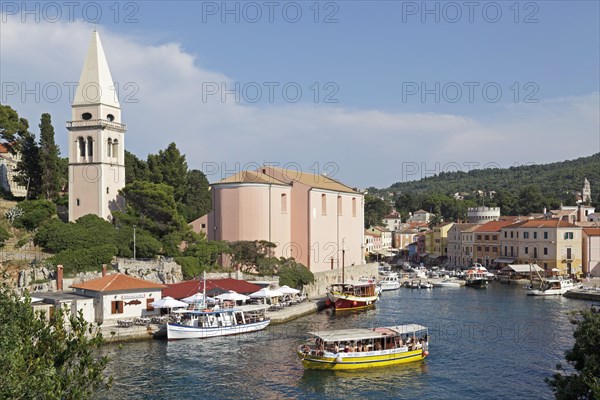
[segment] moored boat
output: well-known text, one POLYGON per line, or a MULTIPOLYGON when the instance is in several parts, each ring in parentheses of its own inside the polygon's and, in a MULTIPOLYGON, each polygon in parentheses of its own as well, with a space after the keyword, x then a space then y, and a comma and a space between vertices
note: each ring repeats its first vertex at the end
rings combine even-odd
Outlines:
POLYGON ((435 287, 442 287, 440 288, 448 287, 457 288, 455 287, 460 287, 460 284, 451 280, 447 278, 448 279, 442 279, 444 280, 438 282, 434 282, 433 285, 435 287))
POLYGON ((315 344, 306 344, 298 347, 297 353, 306 369, 346 370, 387 366, 423 360, 429 355, 428 330, 425 326, 414 324, 374 328, 363 328, 314 332, 309 333, 316 338, 315 344))
POLYGON ((477 287, 487 287, 488 281, 488 273, 487 269, 479 264, 474 264, 474 266, 466 272, 465 283, 466 286, 477 287))
POLYGON ((551 279, 544 279, 541 284, 539 289, 534 289, 532 288, 528 290, 527 294, 531 296, 546 296, 561 295, 565 293, 569 290, 577 288, 577 285, 572 279, 555 278, 551 279))
POLYGON ((258 331, 267 327, 270 322, 269 318, 264 314, 267 308, 265 305, 247 305, 234 308, 227 308, 196 310, 177 310, 173 312, 178 318, 178 323, 169 323, 166 325, 167 329, 167 336, 168 340, 198 338, 206 338, 211 337, 233 335, 258 331))
POLYGON ((354 282, 335 284, 330 285, 327 290, 327 301, 328 305, 333 306, 336 311, 353 310, 357 310, 374 307, 379 295, 379 291, 376 282, 370 281, 365 282, 354 282))
POLYGON ((380 286, 382 291, 386 291, 399 289, 401 286, 398 274, 392 273, 390 273, 378 282, 380 286))

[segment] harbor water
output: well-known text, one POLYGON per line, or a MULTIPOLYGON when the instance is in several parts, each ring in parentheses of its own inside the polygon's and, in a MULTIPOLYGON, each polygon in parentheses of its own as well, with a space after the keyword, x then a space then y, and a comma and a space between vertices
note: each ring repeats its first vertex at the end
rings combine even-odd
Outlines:
POLYGON ((557 363, 564 362, 564 351, 573 346, 572 328, 567 312, 590 306, 587 302, 559 297, 530 297, 519 287, 495 283, 484 289, 464 288, 436 288, 432 290, 403 289, 385 292, 374 310, 351 313, 336 313, 326 310, 252 334, 201 340, 163 341, 147 341, 106 346, 106 350, 111 359, 108 371, 114 378, 113 388, 96 396, 102 399, 213 399, 249 398, 272 399, 290 398, 321 399, 375 398, 384 399, 549 399, 553 396, 543 379, 551 376, 557 363), (305 371, 295 353, 296 346, 308 340, 307 331, 395 325, 405 323, 417 323, 430 327, 430 356, 424 361, 396 366, 355 371, 305 371))

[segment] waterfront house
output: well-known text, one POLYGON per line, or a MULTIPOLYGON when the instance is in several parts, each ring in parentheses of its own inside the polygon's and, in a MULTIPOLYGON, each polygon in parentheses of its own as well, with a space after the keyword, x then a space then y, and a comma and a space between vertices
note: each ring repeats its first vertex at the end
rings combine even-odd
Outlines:
POLYGON ((206 225, 207 240, 242 241, 267 240, 277 245, 273 252, 274 257, 292 257, 309 268, 313 273, 330 269, 331 257, 338 266, 344 261, 346 265, 364 263, 364 202, 362 193, 328 176, 311 174, 301 171, 265 166, 254 171, 243 171, 211 185, 213 209, 206 217, 206 222, 197 221, 206 225))
POLYGON ((129 319, 157 315, 161 313, 149 304, 162 298, 161 292, 166 286, 162 284, 148 281, 123 274, 118 273, 106 275, 99 278, 71 285, 77 295, 93 298, 94 316, 95 323, 109 323, 118 319, 129 319))
POLYGON ((430 254, 430 258, 432 256, 437 259, 445 259, 448 255, 448 232, 454 224, 453 222, 448 222, 435 226, 433 229, 433 250, 430 254))
POLYGON ((501 245, 502 257, 508 257, 515 258, 519 264, 536 263, 548 272, 557 267, 562 275, 577 275, 582 273, 582 228, 576 225, 561 219, 533 219, 515 223, 501 228, 501 245))
POLYGON ((585 275, 590 274, 595 277, 600 277, 600 228, 597 227, 593 228, 582 228, 582 250, 583 274, 585 275))
POLYGON ((473 257, 476 262, 481 264, 487 268, 494 264, 503 267, 515 261, 515 258, 505 257, 501 257, 500 245, 501 246, 500 240, 501 228, 512 224, 512 221, 491 221, 479 226, 475 230, 475 236, 473 257))
POLYGON ((463 267, 467 267, 472 263, 473 253, 473 230, 479 226, 472 223, 454 223, 449 230, 448 228, 447 237, 447 247, 448 265, 450 268, 463 267))

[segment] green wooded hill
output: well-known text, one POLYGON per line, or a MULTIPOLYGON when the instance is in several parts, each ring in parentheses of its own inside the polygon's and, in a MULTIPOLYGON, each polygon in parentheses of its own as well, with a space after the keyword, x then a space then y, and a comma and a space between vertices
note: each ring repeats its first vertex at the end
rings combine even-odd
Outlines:
POLYGON ((591 156, 548 164, 519 166, 507 168, 475 169, 468 172, 443 172, 437 175, 414 181, 400 182, 394 184, 385 192, 408 193, 429 193, 452 194, 458 192, 470 192, 478 190, 491 191, 506 191, 517 193, 523 188, 532 185, 538 186, 543 194, 548 197, 562 198, 569 192, 582 190, 585 177, 590 181, 593 201, 597 201, 600 190, 600 152, 591 156))

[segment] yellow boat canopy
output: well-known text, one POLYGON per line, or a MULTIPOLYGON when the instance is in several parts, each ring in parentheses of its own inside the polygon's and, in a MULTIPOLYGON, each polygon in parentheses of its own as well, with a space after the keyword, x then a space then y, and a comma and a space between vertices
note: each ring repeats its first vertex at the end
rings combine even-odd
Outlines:
POLYGON ((325 331, 309 332, 309 334, 321 338, 324 342, 351 341, 373 339, 389 337, 395 335, 415 333, 419 331, 426 331, 428 328, 424 326, 415 324, 406 324, 408 325, 403 325, 387 327, 371 328, 360 328, 339 330, 325 331))

